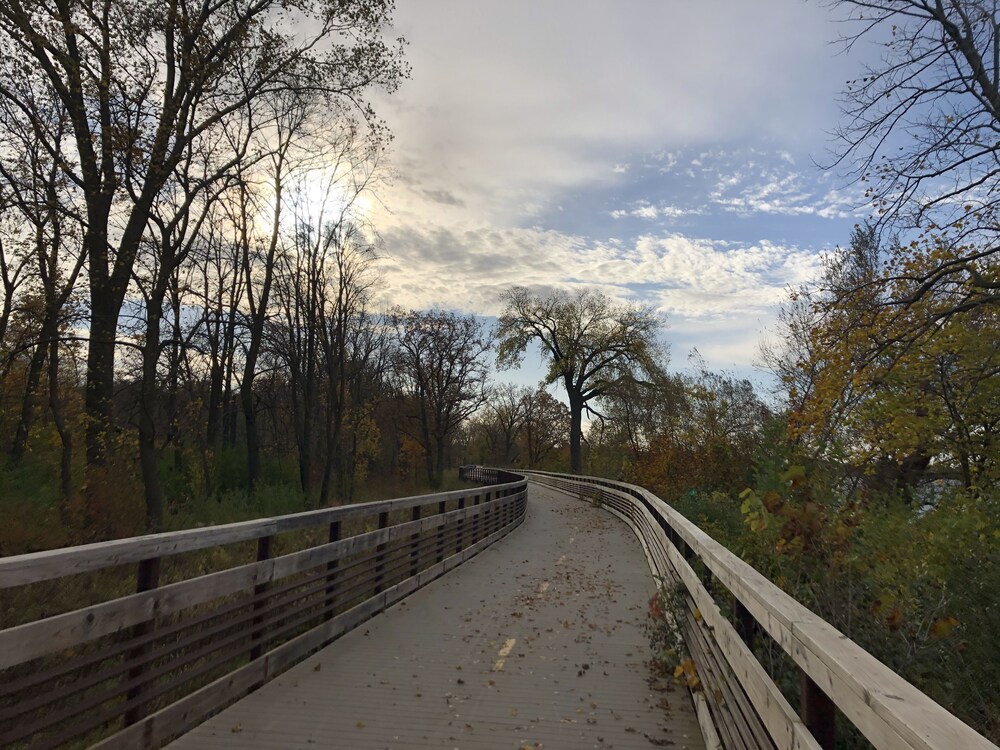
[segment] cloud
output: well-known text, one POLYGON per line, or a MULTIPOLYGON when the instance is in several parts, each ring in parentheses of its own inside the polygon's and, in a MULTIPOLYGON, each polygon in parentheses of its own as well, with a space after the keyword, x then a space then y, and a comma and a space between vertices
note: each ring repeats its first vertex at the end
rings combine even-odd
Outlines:
POLYGON ((668 220, 677 219, 689 216, 700 215, 704 213, 704 209, 699 207, 680 207, 667 204, 654 205, 641 200, 630 209, 613 209, 608 214, 615 219, 630 217, 649 220, 664 219, 668 220))
MULTIPOLYGON (((412 76, 396 94, 376 100, 376 109, 395 133, 394 151, 408 163, 413 184, 428 189, 445 183, 478 216, 504 224, 518 221, 523 204, 548 205, 559 191, 620 180, 631 153, 662 153, 657 169, 672 172, 675 149, 689 145, 711 154, 719 142, 743 142, 749 135, 800 144, 804 133, 822 132, 836 114, 833 96, 844 76, 830 62, 828 14, 821 6, 775 0, 651 4, 636 0, 616 4, 580 3, 570 0, 457 3, 446 0, 426 0, 396 6, 394 32, 407 36, 412 76)), ((405 195, 388 195, 385 201, 394 207, 405 195)))
POLYGON ((463 207, 466 203, 449 191, 442 189, 431 190, 427 189, 422 189, 422 194, 434 202, 449 206, 463 207))
POLYGON ((387 257, 381 266, 393 303, 411 307, 440 306, 495 315, 503 308, 497 293, 513 285, 533 285, 546 289, 586 286, 601 288, 617 298, 642 298, 662 312, 689 318, 715 318, 766 310, 782 299, 786 286, 799 284, 815 276, 819 268, 818 256, 809 250, 777 245, 764 241, 749 245, 716 242, 677 234, 645 235, 629 241, 592 242, 583 237, 547 230, 524 228, 500 229, 480 225, 457 231, 440 227, 396 229, 384 236, 387 257))
POLYGON ((795 216, 814 216, 825 219, 861 218, 867 214, 860 188, 837 189, 824 186, 831 179, 828 174, 807 175, 791 169, 795 160, 785 152, 778 152, 779 161, 753 165, 756 169, 720 175, 708 199, 722 210, 741 215, 764 214, 795 216))
POLYGON ((617 297, 640 299, 668 315, 677 334, 702 337, 698 348, 750 364, 755 343, 747 328, 770 319, 786 285, 800 283, 818 272, 817 249, 829 244, 825 239, 779 234, 779 217, 808 216, 826 227, 850 214, 850 193, 806 173, 810 152, 825 147, 825 133, 837 116, 835 94, 854 71, 854 62, 835 57, 826 42, 836 35, 822 4, 778 0, 653 3, 629 0, 614 4, 521 0, 425 0, 397 5, 394 33, 407 36, 412 77, 396 95, 373 102, 395 135, 392 160, 398 179, 381 193, 371 218, 385 239, 384 302, 422 308, 440 306, 488 315, 500 312, 499 294, 516 283, 540 290, 593 285, 617 297))

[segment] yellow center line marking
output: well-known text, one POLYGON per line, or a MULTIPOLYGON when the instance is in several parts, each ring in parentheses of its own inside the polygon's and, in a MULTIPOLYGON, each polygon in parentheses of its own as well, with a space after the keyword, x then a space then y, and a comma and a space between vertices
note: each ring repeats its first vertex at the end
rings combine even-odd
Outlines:
POLYGON ((495 672, 503 670, 505 660, 509 655, 513 648, 517 639, 511 638, 506 640, 503 646, 498 653, 498 658, 493 666, 493 671, 495 672))

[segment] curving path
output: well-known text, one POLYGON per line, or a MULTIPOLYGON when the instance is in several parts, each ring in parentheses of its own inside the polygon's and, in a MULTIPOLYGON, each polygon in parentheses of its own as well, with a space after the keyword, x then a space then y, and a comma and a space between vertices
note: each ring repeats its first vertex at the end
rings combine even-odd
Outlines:
POLYGON ((457 569, 351 632, 170 745, 171 750, 223 748, 550 748, 705 748, 688 692, 649 678, 647 638, 640 628, 654 584, 640 546, 628 528, 615 517, 548 487, 531 484, 526 522, 517 530, 457 569))

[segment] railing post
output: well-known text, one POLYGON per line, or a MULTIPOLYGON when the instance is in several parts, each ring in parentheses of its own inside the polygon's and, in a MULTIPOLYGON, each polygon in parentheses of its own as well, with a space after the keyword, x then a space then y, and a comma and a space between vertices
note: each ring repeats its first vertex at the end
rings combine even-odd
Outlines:
MULTIPOLYGON (((263 615, 255 615, 253 619, 253 625, 255 629, 251 631, 251 641, 253 645, 250 652, 250 659, 253 660, 260 657, 265 652, 264 631, 256 629, 263 619, 263 615)), ((273 536, 270 535, 258 538, 257 554, 256 558, 258 563, 270 559, 272 555, 273 541, 273 536)), ((254 586, 254 603, 253 608, 255 612, 264 609, 266 605, 266 599, 262 596, 268 589, 268 583, 260 583, 254 586)))
POLYGON ((800 715, 804 724, 823 750, 833 750, 835 735, 835 704, 814 682, 805 672, 800 669, 800 715))
MULTIPOLYGON (((386 542, 376 546, 377 553, 375 569, 374 568, 375 576, 374 594, 379 594, 382 590, 384 564, 384 552, 387 546, 386 542)), ((388 522, 389 512, 380 512, 378 518, 378 528, 381 530, 388 527, 388 522)))
MULTIPOLYGON (((444 557, 444 536, 446 524, 442 524, 438 526, 437 537, 437 547, 436 562, 439 563, 443 561, 444 557)), ((438 515, 442 515, 446 513, 446 501, 441 501, 438 505, 438 515)))
MULTIPOLYGON (((455 552, 461 552, 463 546, 465 521, 464 523, 464 518, 458 521, 457 526, 457 535, 455 552)), ((466 498, 461 496, 458 501, 458 509, 460 510, 465 508, 466 498)))
MULTIPOLYGON (((335 610, 336 571, 339 565, 339 560, 335 559, 327 563, 327 585, 325 590, 326 600, 324 609, 326 610, 325 619, 328 620, 333 618, 335 610)), ((340 540, 341 534, 341 525, 340 521, 334 521, 329 524, 328 542, 332 543, 340 540)))
MULTIPOLYGON (((470 544, 475 544, 480 539, 480 530, 481 526, 480 519, 481 517, 478 511, 473 518, 472 527, 472 538, 470 544)), ((481 496, 477 494, 474 499, 474 506, 479 506, 483 500, 481 496)), ((489 492, 485 496, 485 501, 488 502, 489 498, 489 492)))
MULTIPOLYGON (((419 546, 420 532, 418 531, 411 535, 411 550, 410 557, 411 561, 410 568, 410 577, 416 576, 419 571, 419 546)), ((411 513, 411 521, 420 521, 422 508, 421 506, 413 506, 411 513)))
MULTIPOLYGON (((140 593, 158 588, 160 572, 160 557, 141 560, 138 565, 137 574, 136 593, 140 593)), ((137 639, 152 633, 155 627, 155 618, 133 626, 131 637, 137 639)), ((142 704, 138 704, 127 710, 124 716, 124 724, 127 726, 135 723, 145 716, 142 704)), ((126 657, 128 661, 136 661, 142 659, 150 650, 151 644, 147 643, 139 646, 129 651, 126 657)), ((139 664, 130 668, 125 677, 130 683, 140 678, 144 672, 148 670, 148 665, 139 664)), ((141 697, 148 687, 144 683, 133 685, 127 692, 127 701, 131 701, 141 697)))

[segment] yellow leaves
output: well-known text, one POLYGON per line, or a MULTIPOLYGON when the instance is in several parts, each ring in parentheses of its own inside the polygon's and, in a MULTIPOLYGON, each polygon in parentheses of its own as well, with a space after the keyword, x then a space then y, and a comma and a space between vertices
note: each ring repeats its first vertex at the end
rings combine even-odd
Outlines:
POLYGON ((674 672, 674 677, 679 683, 684 685, 693 691, 700 690, 702 686, 700 678, 698 674, 696 665, 693 659, 687 658, 682 661, 676 668, 674 672))
POLYGON ((948 637, 956 626, 959 625, 958 619, 951 615, 936 619, 929 628, 929 634, 931 638, 939 640, 948 637))
POLYGON ((761 497, 761 502, 764 508, 770 513, 775 513, 780 511, 783 505, 783 501, 780 494, 774 490, 770 490, 761 497))
POLYGON ((741 512, 744 516, 744 520, 753 532, 761 532, 767 528, 767 513, 761 500, 752 489, 748 488, 743 491, 739 496, 742 501, 741 508, 741 512))

